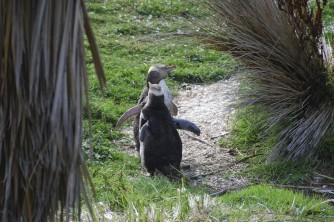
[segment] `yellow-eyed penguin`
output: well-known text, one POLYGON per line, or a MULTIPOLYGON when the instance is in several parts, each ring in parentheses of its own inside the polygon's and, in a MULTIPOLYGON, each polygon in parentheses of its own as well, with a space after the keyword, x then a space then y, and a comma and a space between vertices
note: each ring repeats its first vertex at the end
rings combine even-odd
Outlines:
POLYGON ((140 151, 141 163, 147 170, 149 176, 153 176, 155 171, 158 170, 171 179, 177 178, 180 174, 180 165, 182 157, 182 142, 177 130, 176 129, 169 111, 165 103, 163 88, 158 84, 149 84, 148 98, 145 105, 141 111, 139 123, 141 127, 139 132, 140 146, 140 151))

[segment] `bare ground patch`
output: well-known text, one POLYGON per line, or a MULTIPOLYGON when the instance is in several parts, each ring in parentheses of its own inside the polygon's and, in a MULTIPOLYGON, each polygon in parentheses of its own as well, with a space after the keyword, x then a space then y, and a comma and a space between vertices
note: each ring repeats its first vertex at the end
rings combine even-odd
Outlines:
POLYGON ((235 100, 238 88, 238 82, 235 78, 231 78, 209 85, 188 85, 179 91, 179 95, 174 99, 179 108, 179 118, 183 118, 191 121, 198 125, 201 130, 201 135, 198 137, 186 131, 179 131, 181 137, 183 142, 183 165, 190 165, 190 169, 184 171, 188 176, 193 179, 195 185, 204 185, 208 187, 211 192, 222 192, 229 190, 238 189, 247 185, 247 179, 235 173, 246 167, 244 164, 235 164, 236 160, 235 156, 230 149, 220 147, 219 142, 223 137, 229 134, 231 125, 231 116, 234 109, 230 106, 235 100))

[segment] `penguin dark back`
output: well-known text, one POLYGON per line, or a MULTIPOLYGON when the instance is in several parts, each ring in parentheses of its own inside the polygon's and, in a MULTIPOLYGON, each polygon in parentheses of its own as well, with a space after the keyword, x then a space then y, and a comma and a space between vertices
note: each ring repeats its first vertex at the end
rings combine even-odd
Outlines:
POLYGON ((164 93, 162 87, 157 84, 149 84, 148 100, 141 112, 139 121, 141 126, 139 133, 140 143, 140 153, 142 165, 146 168, 149 176, 153 176, 156 170, 159 171, 169 178, 174 178, 178 177, 180 170, 180 165, 182 158, 182 141, 173 123, 173 121, 169 111, 164 102, 164 93))

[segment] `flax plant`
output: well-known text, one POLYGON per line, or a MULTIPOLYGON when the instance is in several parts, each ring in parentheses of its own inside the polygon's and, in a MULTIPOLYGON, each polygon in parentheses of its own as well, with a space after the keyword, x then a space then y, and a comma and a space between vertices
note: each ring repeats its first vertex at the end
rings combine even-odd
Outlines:
POLYGON ((83 42, 85 29, 93 52, 93 59, 96 65, 98 77, 102 87, 105 81, 103 71, 89 23, 83 0, 14 0, 10 1, 0 0, 0 130, 0 221, 46 221, 79 219, 82 196, 88 205, 90 201, 87 183, 89 178, 81 151, 82 135, 82 103, 87 84, 83 42))

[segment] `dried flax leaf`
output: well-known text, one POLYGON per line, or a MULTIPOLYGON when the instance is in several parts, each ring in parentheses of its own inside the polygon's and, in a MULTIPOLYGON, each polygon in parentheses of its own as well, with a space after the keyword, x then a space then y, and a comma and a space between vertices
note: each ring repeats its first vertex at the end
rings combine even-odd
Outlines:
MULTIPOLYGON (((85 65, 83 42, 84 27, 88 25, 88 19, 83 19, 86 12, 84 2, 80 0, 39 0, 35 1, 27 0, 16 0, 10 1, 0 0, 0 77, 0 215, 1 221, 40 221, 69 220, 80 214, 81 208, 80 198, 82 192, 89 191, 89 178, 81 151, 82 135, 82 104, 84 89, 87 84, 87 75, 85 65)), ((99 64, 98 76, 102 89, 105 84, 105 80, 101 62, 99 60, 97 48, 95 43, 94 63, 99 64)), ((90 206, 88 193, 84 193, 86 203, 90 206)), ((89 43, 94 44, 94 39, 89 43)))

